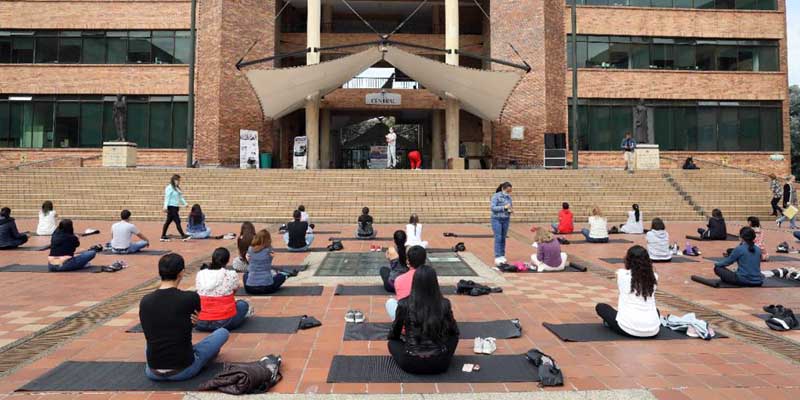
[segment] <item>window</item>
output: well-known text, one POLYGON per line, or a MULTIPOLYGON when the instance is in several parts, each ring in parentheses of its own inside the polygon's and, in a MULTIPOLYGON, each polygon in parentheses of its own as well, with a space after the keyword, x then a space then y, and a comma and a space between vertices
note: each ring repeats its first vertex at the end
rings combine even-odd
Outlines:
POLYGON ((741 71, 758 71, 754 66, 754 48, 747 46, 738 46, 738 64, 736 70, 741 71))
POLYGON ((0 63, 11 63, 12 40, 11 36, 0 32, 0 63))
POLYGON ((715 8, 715 0, 695 0, 695 8, 704 9, 711 9, 715 8))
POLYGON ((717 64, 718 70, 725 71, 735 71, 737 67, 738 63, 738 51, 736 46, 721 46, 717 48, 718 59, 717 57, 717 64))
POLYGON ((153 63, 160 64, 171 64, 174 62, 175 42, 174 32, 170 31, 153 31, 152 47, 153 63))
POLYGON ((632 69, 646 69, 650 68, 650 52, 649 45, 645 44, 637 43, 633 43, 630 45, 631 51, 631 61, 630 65, 632 69))
POLYGON ((81 59, 81 53, 82 39, 79 37, 68 37, 70 38, 61 37, 59 43, 59 54, 58 63, 79 63, 81 59))
POLYGON ((99 101, 95 102, 85 102, 81 104, 80 115, 80 136, 79 143, 80 147, 102 147, 103 136, 102 132, 103 128, 103 103, 99 101))
POLYGON ((37 37, 35 46, 36 54, 35 63, 54 63, 58 61, 58 37, 37 37))
POLYGON ((629 38, 622 37, 624 38, 613 38, 609 46, 609 63, 611 68, 622 69, 628 69, 630 64, 629 62, 630 44, 624 41, 629 41, 629 38))
POLYGON ((655 68, 662 69, 673 69, 675 64, 674 55, 674 45, 670 44, 652 44, 651 66, 655 68))
POLYGON ((131 31, 128 40, 128 63, 151 63, 151 49, 150 32, 137 32, 131 31))
MULTIPOLYGON (((621 6, 644 7, 667 8, 687 8, 710 9, 730 9, 753 10, 777 10, 776 0, 574 0, 576 4, 581 5, 600 5, 621 6)), ((566 5, 571 5, 573 0, 566 0, 566 5)))
POLYGON ((127 36, 127 32, 109 32, 107 35, 107 64, 125 64, 127 61, 127 49, 128 45, 127 36))
POLYGON ((177 95, 175 101, 173 104, 172 114, 173 122, 173 142, 172 144, 174 148, 185 148, 187 143, 188 121, 188 98, 183 97, 183 101, 178 101, 179 99, 177 95))
POLYGON ((79 142, 80 126, 80 103, 76 102, 62 102, 57 104, 55 123, 54 147, 66 148, 71 147, 78 147, 79 142))
POLYGON ((697 69, 706 71, 717 70, 716 57, 716 51, 715 46, 705 44, 696 46, 696 59, 697 69))
POLYGON ((606 37, 594 37, 588 42, 587 51, 586 67, 593 68, 607 68, 609 64, 609 45, 606 37))
POLYGON ((164 98, 155 98, 151 100, 150 109, 149 140, 149 146, 156 148, 167 148, 172 147, 172 124, 171 96, 164 98))
POLYGON ((673 130, 672 135, 672 140, 673 146, 671 150, 697 150, 697 107, 672 107, 672 113, 673 121, 672 126, 673 130))
POLYGON ((5 127, 10 127, 10 120, 9 113, 10 109, 9 102, 0 100, 0 147, 14 147, 13 141, 10 137, 10 130, 5 127))
POLYGON ((735 0, 716 0, 716 9, 734 9, 735 7, 735 0))
POLYGON ((758 52, 758 61, 759 71, 778 71, 779 58, 778 53, 778 47, 759 47, 758 52))
POLYGON ((673 1, 671 0, 652 0, 652 4, 651 2, 652 7, 672 8, 673 6, 673 1))
POLYGON ((739 118, 738 113, 738 109, 734 107, 722 107, 719 109, 718 130, 718 149, 724 151, 732 151, 740 149, 739 145, 738 124, 739 118))
POLYGON ((693 6, 693 0, 674 0, 674 7, 677 8, 692 8, 693 6))
POLYGON ((106 41, 105 37, 87 37, 83 39, 82 56, 82 63, 87 64, 104 64, 106 60, 106 41))
POLYGON ((673 108, 668 107, 653 108, 653 118, 654 124, 653 129, 655 137, 655 142, 660 145, 660 150, 666 151, 675 149, 674 139, 673 130, 674 132, 673 121, 673 108))
POLYGON ((12 51, 11 55, 12 63, 33 63, 33 56, 34 42, 33 37, 12 37, 12 51))
POLYGON ((696 47, 689 43, 684 42, 675 45, 674 50, 674 68, 681 70, 693 70, 698 68, 696 66, 697 62, 696 47))
POLYGON ((47 147, 53 147, 54 129, 54 112, 55 104, 51 101, 37 101, 33 103, 33 116, 31 128, 24 133, 26 134, 22 137, 23 147, 32 147, 36 148, 47 147))
POLYGON ((760 141, 760 109, 753 107, 744 107, 739 109, 739 126, 738 145, 740 150, 745 150, 756 151, 761 148, 760 141))
POLYGON ((761 121, 761 146, 763 150, 770 151, 779 151, 783 150, 782 115, 782 109, 775 107, 773 108, 762 108, 760 113, 761 121))
POLYGON ((177 64, 189 64, 190 58, 191 43, 191 39, 188 31, 177 31, 176 34, 175 44, 174 61, 177 64))
POLYGON ((698 146, 697 150, 704 151, 713 151, 717 149, 718 140, 717 139, 717 107, 700 107, 698 110, 698 146))

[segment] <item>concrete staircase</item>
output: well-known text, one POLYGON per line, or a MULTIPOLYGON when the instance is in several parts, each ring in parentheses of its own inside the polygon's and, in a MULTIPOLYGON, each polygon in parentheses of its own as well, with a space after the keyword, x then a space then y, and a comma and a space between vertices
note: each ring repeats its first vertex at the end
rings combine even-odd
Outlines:
MULTIPOLYGON (((411 213, 418 213, 423 223, 487 223, 489 216, 489 199, 501 182, 508 180, 514 184, 515 221, 549 223, 555 219, 563 201, 569 202, 578 221, 585 221, 592 206, 599 205, 611 222, 623 222, 632 203, 638 203, 647 221, 657 216, 669 221, 687 221, 704 219, 664 177, 664 171, 645 171, 629 174, 619 170, 566 170, 560 171, 526 170, 460 171, 336 170, 311 171, 208 169, 148 169, 58 168, 46 169, 33 168, 1 172, 0 205, 11 207, 15 217, 34 217, 43 200, 52 200, 62 218, 117 220, 120 209, 129 208, 137 219, 161 219, 164 188, 173 172, 182 175, 184 192, 189 204, 200 203, 210 221, 231 221, 286 222, 297 205, 304 204, 315 223, 353 223, 363 206, 369 206, 377 223, 405 223, 411 213)), ((715 202, 707 196, 727 197, 723 192, 713 192, 699 197, 710 204, 715 202)), ((749 179, 741 173, 743 181, 749 179)))
POLYGON ((668 173, 683 191, 691 202, 695 204, 702 213, 709 217, 713 208, 719 208, 727 220, 738 221, 744 221, 750 215, 758 216, 762 221, 762 225, 766 221, 774 221, 774 217, 768 216, 771 212, 770 202, 771 196, 768 179, 762 176, 731 169, 704 169, 700 170, 670 170, 668 173))

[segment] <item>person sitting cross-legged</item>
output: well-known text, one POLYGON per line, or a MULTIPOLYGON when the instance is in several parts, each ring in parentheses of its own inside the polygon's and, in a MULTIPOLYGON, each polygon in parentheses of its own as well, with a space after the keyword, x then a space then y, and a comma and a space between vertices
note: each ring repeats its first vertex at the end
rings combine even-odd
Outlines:
POLYGON ((408 249, 406 257, 407 259, 408 271, 398 276, 394 281, 395 297, 387 299, 385 306, 387 312, 391 319, 395 319, 399 301, 409 296, 411 292, 413 279, 415 270, 424 264, 427 259, 427 252, 422 246, 413 246, 408 249))
POLYGON ((225 328, 231 331, 242 325, 254 312, 254 308, 245 300, 236 300, 234 294, 239 285, 239 277, 235 270, 225 268, 230 258, 230 253, 224 246, 214 250, 210 265, 204 264, 196 276, 196 289, 201 301, 201 309, 196 327, 197 330, 210 332, 220 328, 225 328))
POLYGON ((659 313, 656 306, 655 295, 658 277, 653 270, 653 266, 646 249, 638 244, 628 249, 625 259, 625 269, 620 269, 616 271, 619 294, 618 301, 618 310, 605 303, 597 304, 596 311, 607 327, 622 335, 643 338, 649 338, 658 335, 661 326, 659 313))
POLYGON ((356 238, 364 240, 372 239, 376 237, 377 233, 373 226, 373 217, 369 214, 370 210, 367 206, 362 209, 362 214, 358 217, 357 224, 356 238))
POLYGON ((130 210, 124 209, 120 215, 120 221, 112 225, 112 239, 109 244, 112 252, 118 254, 129 254, 136 253, 149 246, 149 240, 135 225, 130 222, 131 214, 130 210), (132 243, 132 236, 137 236, 140 240, 132 243))
POLYGON ((697 231, 699 233, 702 240, 727 240, 727 229, 725 220, 720 209, 713 209, 712 214, 707 223, 707 229, 702 228, 698 228, 697 231))
POLYGON ((449 300, 442 295, 435 270, 427 265, 420 265, 413 274, 413 285, 409 295, 398 302, 397 314, 388 337, 388 348, 391 355, 401 369, 412 374, 438 374, 447 371, 459 340, 459 331, 449 300))
POLYGON ((11 215, 11 209, 7 207, 3 207, 0 211, 0 250, 16 248, 26 243, 29 239, 28 235, 19 232, 15 220, 11 215))
POLYGON ((79 254, 75 254, 76 249, 80 246, 80 242, 78 238, 74 233, 73 222, 69 219, 62 219, 51 238, 51 243, 50 252, 48 258, 48 269, 52 272, 62 272, 79 270, 89 267, 89 263, 102 249, 102 245, 97 245, 79 254))
POLYGON ((741 244, 732 250, 731 252, 725 259, 715 263, 714 270, 715 274, 724 282, 733 285, 747 287, 755 287, 763 285, 763 277, 760 266, 761 262, 761 249, 755 244, 756 234, 752 227, 743 227, 740 231, 741 244), (736 262, 739 266, 735 272, 726 268, 736 262))
POLYGON ((398 276, 402 275, 408 271, 406 251, 406 241, 407 237, 405 232, 398 230, 393 235, 395 246, 387 248, 386 257, 389 262, 389 266, 384 266, 379 269, 379 273, 382 279, 384 289, 388 292, 395 293, 395 282, 398 276))
POLYGON ((562 209, 558 215, 558 223, 553 223, 551 226, 553 230, 553 233, 560 234, 568 234, 573 233, 574 229, 574 218, 572 213, 569 208, 569 203, 565 202, 562 205, 562 209))
POLYGON ((536 230, 535 246, 538 252, 531 255, 531 260, 536 272, 549 272, 562 271, 566 268, 568 260, 567 254, 561 251, 561 247, 560 243, 550 231, 544 228, 540 228, 536 230))
POLYGON ((217 329, 195 345, 192 345, 192 328, 197 321, 201 306, 200 296, 196 292, 179 290, 178 286, 184 275, 185 263, 183 257, 174 252, 161 257, 158 263, 158 267, 161 283, 158 289, 142 298, 139 305, 139 316, 146 341, 146 365, 144 373, 150 379, 156 381, 181 381, 190 379, 199 374, 202 369, 215 358, 229 337, 229 331, 224 328, 217 329))
POLYGON ((210 228, 206 224, 206 218, 199 204, 194 204, 191 209, 188 219, 186 233, 193 239, 206 239, 210 237, 212 232, 210 228))
POLYGON ((582 229, 581 232, 585 238, 586 242, 591 243, 608 243, 609 239, 608 235, 607 220, 603 215, 599 207, 596 206, 591 209, 591 216, 588 218, 589 228, 582 229))
POLYGON ((243 277, 245 291, 250 294, 259 295, 271 294, 279 290, 287 278, 287 274, 280 272, 275 272, 272 267, 274 252, 272 248, 271 236, 268 231, 261 229, 256 235, 252 241, 246 255, 248 263, 248 268, 243 277))
POLYGON ((314 235, 307 222, 301 220, 302 216, 302 212, 296 209, 293 213, 293 221, 287 224, 287 230, 283 237, 289 252, 304 252, 309 250, 314 240, 314 235))

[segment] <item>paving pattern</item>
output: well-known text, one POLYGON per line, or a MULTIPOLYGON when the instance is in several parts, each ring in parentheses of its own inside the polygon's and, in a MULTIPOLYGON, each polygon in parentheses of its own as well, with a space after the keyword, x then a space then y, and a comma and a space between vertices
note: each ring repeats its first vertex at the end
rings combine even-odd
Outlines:
MULTIPOLYGON (((604 263, 600 258, 621 257, 631 244, 571 244, 563 250, 592 264, 588 273, 502 274, 504 293, 478 297, 451 296, 458 321, 516 318, 522 322, 523 337, 498 341, 497 354, 519 354, 536 347, 553 356, 564 370, 566 386, 546 391, 572 391, 629 389, 646 389, 658 399, 800 399, 800 364, 772 351, 770 347, 734 333, 731 339, 584 343, 564 343, 542 327, 542 323, 598 322, 594 309, 596 302, 616 303, 616 283, 608 278, 610 272, 621 266, 604 263)), ((282 354, 284 379, 272 391, 279 393, 317 394, 340 393, 496 393, 541 391, 534 383, 454 384, 327 384, 328 367, 335 355, 387 355, 385 341, 343 341, 344 313, 351 308, 363 310, 371 322, 389 322, 383 306, 388 296, 333 296, 334 284, 326 281, 323 296, 250 298, 260 316, 312 315, 322 321, 324 326, 290 335, 233 334, 221 353, 220 362, 253 360, 270 353, 282 354)), ((130 256, 130 269, 114 274, 0 273, 0 288, 5 298, 0 304, 0 347, 0 354, 62 320, 84 310, 100 307, 113 297, 155 278, 157 256, 130 256)), ((64 361, 144 361, 144 340, 142 335, 124 333, 125 328, 139 322, 136 305, 60 342, 45 352, 31 355, 31 360, 0 377, 0 398, 172 399, 182 398, 184 393, 14 393, 15 389, 64 361)), ((713 275, 711 263, 701 259, 699 263, 657 265, 664 301, 659 304, 662 313, 683 313, 669 304, 690 304, 742 322, 747 328, 785 339, 800 349, 800 331, 781 333, 767 331, 763 321, 754 316, 766 304, 782 304, 800 309, 800 290, 795 288, 715 290, 689 281, 690 274, 713 275)), ((493 261, 492 239, 443 238, 441 232, 490 233, 488 225, 427 225, 425 238, 434 247, 450 247, 457 241, 465 242, 468 252, 487 265, 493 261)), ((205 241, 154 243, 153 247, 177 251, 195 264, 207 258, 215 247, 233 245, 232 241, 205 241)), ((513 224, 506 254, 510 261, 527 261, 531 253, 529 224, 513 224)), ((46 262, 46 252, 1 252, 0 264, 46 262)), ((82 240, 84 247, 107 240, 110 221, 78 221, 75 228, 98 227, 105 233, 82 240)), ((694 232, 697 223, 667 223, 669 232, 683 248, 683 236, 694 232)), ((736 242, 699 243, 704 256, 717 255, 736 242)), ((766 242, 770 249, 792 237, 788 231, 769 230, 766 242)), ((301 264, 308 255, 279 253, 275 259, 277 264, 301 264)), ((371 242, 347 242, 345 252, 368 252, 371 242)), ((157 237, 161 224, 143 221, 139 225, 150 238, 157 237)), ((239 231, 235 224, 210 224, 216 233, 239 231)), ((472 342, 462 339, 457 354, 471 354, 472 342)), ((324 225, 318 229, 348 231, 352 228, 344 225, 324 225)), ((645 236, 625 235, 627 239, 643 245, 645 236)), ((98 256, 97 263, 112 261, 120 256, 98 256)), ((380 232, 391 232, 401 226, 381 225, 380 232)), ((188 289, 194 285, 191 274, 181 285, 188 289)), ((21 229, 31 229, 35 221, 21 221, 21 229)), ((46 243, 46 238, 34 238, 34 243, 46 243)), ((205 336, 196 332, 195 340, 205 336)))

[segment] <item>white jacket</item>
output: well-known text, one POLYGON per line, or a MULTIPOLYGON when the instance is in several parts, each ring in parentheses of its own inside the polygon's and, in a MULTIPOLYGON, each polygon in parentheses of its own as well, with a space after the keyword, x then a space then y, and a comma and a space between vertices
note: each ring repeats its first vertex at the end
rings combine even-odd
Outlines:
POLYGON ((669 247, 670 245, 669 233, 665 230, 651 230, 646 234, 647 244, 647 251, 651 260, 671 260, 672 254, 669 247))
POLYGON ((628 219, 626 223, 622 226, 620 230, 625 233, 632 234, 644 234, 643 220, 643 216, 641 212, 640 213, 638 222, 637 220, 636 222, 635 211, 631 210, 632 211, 628 211, 628 219))
POLYGON ((406 246, 414 246, 418 245, 423 247, 427 246, 428 242, 422 240, 422 234, 423 228, 422 224, 407 224, 405 230, 407 238, 406 246))

